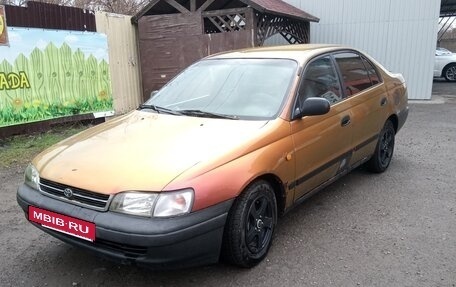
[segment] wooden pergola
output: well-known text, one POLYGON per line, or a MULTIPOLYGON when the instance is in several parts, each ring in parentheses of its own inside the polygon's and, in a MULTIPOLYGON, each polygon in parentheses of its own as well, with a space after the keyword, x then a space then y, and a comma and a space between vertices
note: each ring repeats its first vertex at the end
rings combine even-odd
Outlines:
POLYGON ((153 0, 132 18, 132 23, 137 24, 139 33, 139 41, 144 98, 148 98, 151 91, 158 89, 184 68, 197 60, 214 53, 229 50, 260 46, 264 45, 266 39, 279 33, 291 44, 300 43, 308 43, 310 39, 310 22, 319 22, 318 18, 280 0, 153 0))

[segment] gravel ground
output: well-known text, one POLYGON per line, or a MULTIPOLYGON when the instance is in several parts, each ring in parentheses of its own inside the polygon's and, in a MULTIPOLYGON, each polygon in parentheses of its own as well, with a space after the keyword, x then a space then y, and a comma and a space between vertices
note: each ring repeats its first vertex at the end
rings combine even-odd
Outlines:
POLYGON ((456 84, 438 82, 433 92, 440 93, 445 103, 425 104, 411 102, 409 119, 397 138, 394 159, 388 171, 380 175, 372 175, 362 169, 358 169, 330 186, 279 220, 274 242, 266 261, 249 271, 221 264, 199 268, 170 272, 154 272, 130 266, 120 266, 100 259, 90 254, 62 243, 30 225, 16 203, 15 190, 22 180, 23 167, 0 169, 0 192, 3 203, 0 208, 0 286, 186 286, 190 285, 211 286, 456 286, 456 95, 456 84))

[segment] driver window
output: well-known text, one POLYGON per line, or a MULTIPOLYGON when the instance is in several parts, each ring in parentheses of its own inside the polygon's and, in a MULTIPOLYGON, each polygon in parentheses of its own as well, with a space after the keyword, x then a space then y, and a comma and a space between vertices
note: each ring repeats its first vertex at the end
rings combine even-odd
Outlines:
POLYGON ((340 83, 337 76, 333 63, 329 55, 312 61, 307 67, 303 76, 299 90, 298 99, 298 105, 304 102, 305 99, 311 97, 321 97, 327 99, 332 106, 342 100, 340 83))

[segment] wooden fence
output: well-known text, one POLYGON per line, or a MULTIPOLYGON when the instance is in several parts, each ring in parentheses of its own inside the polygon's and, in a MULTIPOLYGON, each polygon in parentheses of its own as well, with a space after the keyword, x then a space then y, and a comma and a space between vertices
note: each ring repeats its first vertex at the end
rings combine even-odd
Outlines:
POLYGON ((40 2, 28 1, 26 7, 6 5, 5 4, 8 26, 17 27, 27 27, 64 30, 87 31, 96 32, 96 26, 94 12, 77 8, 44 3, 40 2))

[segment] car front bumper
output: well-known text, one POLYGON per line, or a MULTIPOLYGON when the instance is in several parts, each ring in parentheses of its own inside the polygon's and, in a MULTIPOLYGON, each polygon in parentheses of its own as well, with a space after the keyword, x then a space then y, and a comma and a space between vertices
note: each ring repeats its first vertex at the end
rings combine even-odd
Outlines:
POLYGON ((28 219, 28 207, 33 206, 94 223, 96 227, 96 238, 94 242, 87 241, 43 227, 38 224, 31 222, 32 224, 55 237, 65 242, 91 251, 104 258, 124 264, 143 266, 154 269, 171 269, 210 264, 218 261, 226 219, 233 200, 226 201, 208 208, 182 216, 171 218, 145 218, 117 213, 108 211, 102 212, 74 205, 48 197, 22 183, 17 192, 17 200, 28 219))

